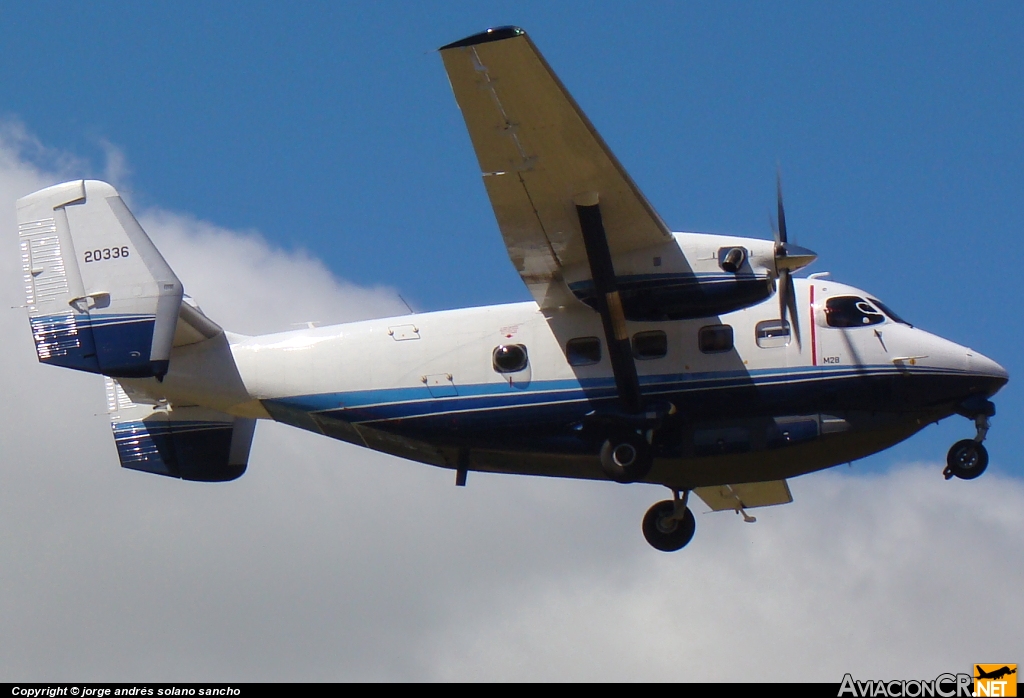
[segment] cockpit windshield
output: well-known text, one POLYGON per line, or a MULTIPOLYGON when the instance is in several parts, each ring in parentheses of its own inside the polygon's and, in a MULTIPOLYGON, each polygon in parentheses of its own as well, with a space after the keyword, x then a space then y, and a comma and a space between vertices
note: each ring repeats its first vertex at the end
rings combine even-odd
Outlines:
POLYGON ((852 296, 837 296, 826 299, 825 313, 827 324, 831 327, 844 328, 861 327, 879 324, 885 322, 885 315, 871 303, 863 298, 852 296))
POLYGON ((870 302, 879 308, 892 321, 912 327, 911 324, 903 319, 889 308, 889 307, 878 300, 870 297, 870 302))

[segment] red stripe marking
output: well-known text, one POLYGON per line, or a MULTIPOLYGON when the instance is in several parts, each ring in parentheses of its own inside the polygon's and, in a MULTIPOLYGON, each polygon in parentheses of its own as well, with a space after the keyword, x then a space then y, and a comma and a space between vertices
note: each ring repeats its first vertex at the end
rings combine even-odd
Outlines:
POLYGON ((811 338, 812 360, 812 366, 817 366, 816 349, 816 328, 814 308, 814 287, 812 283, 810 286, 810 326, 811 338))

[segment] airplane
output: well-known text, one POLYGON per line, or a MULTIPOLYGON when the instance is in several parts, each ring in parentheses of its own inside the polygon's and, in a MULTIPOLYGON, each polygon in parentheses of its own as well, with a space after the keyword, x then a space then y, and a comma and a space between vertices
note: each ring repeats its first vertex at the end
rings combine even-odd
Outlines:
POLYGON ((752 521, 746 510, 793 501, 787 479, 859 459, 901 442, 932 423, 956 414, 974 421, 976 434, 949 449, 944 476, 973 480, 988 466, 984 442, 995 408, 990 399, 1009 379, 1005 368, 977 352, 912 326, 870 293, 818 274, 796 277, 817 255, 789 242, 781 188, 777 183, 777 222, 772 240, 672 231, 649 203, 522 29, 499 26, 438 49, 479 161, 481 175, 511 260, 534 298, 529 302, 416 314, 254 336, 231 333, 201 311, 111 184, 79 179, 46 188, 18 200, 18 222, 30 327, 40 363, 105 375, 109 415, 122 468, 194 481, 229 481, 245 473, 256 420, 272 420, 381 452, 455 471, 456 485, 465 486, 469 471, 659 484, 673 493, 643 516, 642 533, 655 550, 675 552, 691 542, 696 525, 688 497, 693 492, 713 511, 733 511, 752 521))
POLYGON ((1016 673, 1016 668, 1011 669, 1009 666, 1005 665, 990 672, 987 672, 981 669, 980 665, 975 665, 976 675, 974 678, 979 679, 988 679, 999 680, 1009 675, 1016 673))

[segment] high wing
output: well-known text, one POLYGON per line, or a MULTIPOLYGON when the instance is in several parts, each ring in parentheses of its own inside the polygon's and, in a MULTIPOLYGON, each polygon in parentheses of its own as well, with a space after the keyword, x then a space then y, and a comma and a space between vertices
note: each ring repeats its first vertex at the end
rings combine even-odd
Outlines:
POLYGON ((505 26, 475 35, 440 48, 453 91, 463 114, 480 165, 484 182, 512 262, 542 308, 558 307, 574 301, 563 279, 563 268, 589 263, 576 205, 599 204, 612 261, 638 249, 665 245, 673 240, 669 229, 650 205, 522 29, 505 26))

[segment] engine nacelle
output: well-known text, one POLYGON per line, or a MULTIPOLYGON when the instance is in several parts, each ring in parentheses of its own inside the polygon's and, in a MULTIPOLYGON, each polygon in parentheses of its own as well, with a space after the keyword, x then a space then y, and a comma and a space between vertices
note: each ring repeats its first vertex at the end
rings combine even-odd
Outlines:
MULTIPOLYGON (((773 241, 695 233, 674 233, 674 240, 661 248, 648 248, 620 255, 615 260, 616 281, 626 319, 633 321, 681 320, 726 313, 761 302, 772 294, 776 277, 775 248, 773 241)), ((564 277, 574 295, 584 303, 597 308, 596 294, 589 268, 578 265, 564 270, 564 277)))

